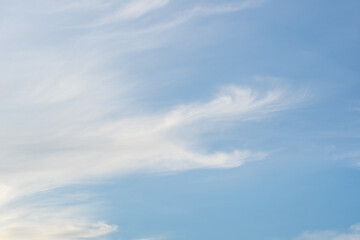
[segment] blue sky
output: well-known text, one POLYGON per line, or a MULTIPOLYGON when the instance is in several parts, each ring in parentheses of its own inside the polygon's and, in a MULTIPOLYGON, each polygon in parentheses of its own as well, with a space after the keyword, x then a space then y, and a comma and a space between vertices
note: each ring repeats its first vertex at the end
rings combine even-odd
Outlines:
POLYGON ((3 0, 0 6, 0 239, 15 240, 193 240, 207 239, 288 240, 360 240, 360 58, 359 1, 290 0, 181 0, 69 0, 47 1, 3 0))

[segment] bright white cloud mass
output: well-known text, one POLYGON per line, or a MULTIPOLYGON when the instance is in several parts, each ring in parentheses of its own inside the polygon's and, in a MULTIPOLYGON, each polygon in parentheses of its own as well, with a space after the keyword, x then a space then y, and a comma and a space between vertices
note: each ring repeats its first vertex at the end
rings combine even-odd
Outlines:
MULTIPOLYGON (((307 98, 306 92, 280 86, 263 90, 252 87, 231 85, 222 86, 208 98, 192 102, 185 101, 181 104, 162 108, 155 111, 147 110, 141 99, 145 93, 152 90, 146 79, 137 79, 126 66, 127 60, 137 54, 166 45, 173 37, 173 30, 194 18, 239 11, 261 6, 265 1, 252 0, 229 2, 217 5, 207 1, 187 2, 180 8, 172 1, 162 0, 106 1, 65 1, 26 1, 16 0, 2 3, 0 22, 1 35, 0 78, 0 155, 1 159, 0 174, 0 239, 13 240, 36 240, 105 239, 106 234, 113 232, 118 227, 96 219, 96 214, 88 213, 86 205, 43 204, 31 200, 31 196, 64 186, 80 183, 85 184, 87 180, 129 174, 140 171, 157 172, 171 172, 202 168, 233 168, 248 162, 265 159, 268 154, 265 150, 239 149, 231 152, 211 151, 202 146, 201 133, 211 131, 225 122, 261 121, 290 108, 307 98), (118 64, 115 68, 110 66, 114 60, 118 64)), ((354 226, 354 231, 347 234, 329 233, 331 237, 325 239, 344 240, 360 239, 354 226)), ((309 233, 299 239, 322 240, 325 233, 309 233)))

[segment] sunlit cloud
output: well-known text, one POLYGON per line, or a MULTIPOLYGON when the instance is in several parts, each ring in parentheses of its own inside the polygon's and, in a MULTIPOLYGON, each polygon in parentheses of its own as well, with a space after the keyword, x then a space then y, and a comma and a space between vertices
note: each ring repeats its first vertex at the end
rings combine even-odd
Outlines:
MULTIPOLYGON (((239 149, 231 151, 212 151, 203 146, 200 131, 211 132, 214 127, 228 121, 239 122, 265 120, 275 114, 287 110, 307 98, 306 92, 296 91, 283 87, 270 88, 264 91, 244 86, 224 86, 205 100, 180 104, 153 112, 146 110, 139 99, 138 91, 148 79, 141 79, 134 84, 126 67, 109 68, 107 64, 115 57, 125 62, 128 56, 162 44, 162 36, 153 33, 164 32, 196 17, 228 13, 260 6, 265 1, 250 1, 221 5, 192 5, 186 10, 176 11, 163 17, 163 21, 136 25, 135 29, 121 28, 107 29, 109 25, 125 21, 136 21, 170 4, 168 0, 134 1, 125 1, 119 6, 113 2, 95 1, 64 1, 49 4, 39 0, 34 5, 21 1, 9 2, 2 15, 11 19, 13 9, 20 9, 26 21, 18 16, 12 21, 1 22, 0 27, 7 36, 0 36, 1 63, 0 82, 0 184, 0 239, 54 240, 61 239, 100 239, 105 235, 116 230, 116 226, 95 220, 86 214, 82 207, 46 206, 33 206, 29 197, 48 190, 79 183, 86 184, 90 179, 108 178, 139 172, 175 172, 193 169, 237 167, 249 162, 265 159, 269 152, 249 149, 239 149), (90 28, 70 28, 69 24, 80 26, 96 24, 90 28), (78 18, 79 9, 86 17, 81 22, 78 18), (26 205, 18 206, 19 201, 25 201, 26 205), (51 14, 45 9, 51 4, 51 14), (185 131, 188 129, 200 129, 197 131, 185 131), (112 43, 116 50, 109 48, 112 43)), ((152 89, 141 89, 145 92, 152 89)))

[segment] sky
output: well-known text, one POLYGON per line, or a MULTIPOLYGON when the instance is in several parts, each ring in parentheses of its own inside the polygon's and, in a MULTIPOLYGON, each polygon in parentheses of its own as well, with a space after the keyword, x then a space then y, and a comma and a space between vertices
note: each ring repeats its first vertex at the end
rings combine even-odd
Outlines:
POLYGON ((0 0, 0 239, 15 240, 239 240, 360 240, 360 20, 358 0, 331 1, 325 0, 63 0, 0 0))

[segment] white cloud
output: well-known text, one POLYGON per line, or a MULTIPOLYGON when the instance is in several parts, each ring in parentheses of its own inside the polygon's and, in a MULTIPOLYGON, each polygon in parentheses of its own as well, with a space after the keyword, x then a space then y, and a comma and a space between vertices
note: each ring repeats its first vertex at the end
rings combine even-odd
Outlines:
POLYGON ((124 20, 135 19, 139 18, 148 13, 164 6, 168 4, 170 0, 135 0, 127 3, 114 13, 113 13, 99 21, 97 24, 98 26, 101 25, 112 23, 124 20))
POLYGON ((360 151, 351 151, 341 154, 339 154, 335 155, 335 159, 338 160, 349 160, 353 162, 354 162, 356 167, 360 167, 360 151))
POLYGON ((351 226, 347 232, 327 231, 318 231, 306 232, 304 233, 299 237, 294 240, 360 240, 360 225, 358 224, 354 224, 356 225, 351 226))
MULTIPOLYGON (((0 208, 8 209, 9 203, 38 192, 75 183, 85 183, 90 179, 142 171, 158 172, 179 171, 198 168, 223 168, 236 167, 248 162, 265 158, 267 153, 241 149, 230 152, 210 152, 201 146, 201 138, 196 131, 208 131, 225 121, 248 121, 262 119, 275 112, 282 111, 304 98, 300 95, 296 97, 287 91, 279 89, 271 90, 262 93, 249 88, 234 86, 226 87, 212 100, 176 106, 172 109, 154 114, 130 114, 135 105, 126 101, 126 93, 113 90, 118 88, 111 79, 103 78, 91 71, 93 64, 85 64, 85 70, 73 69, 72 65, 77 63, 76 59, 66 61, 60 58, 60 64, 50 63, 31 52, 32 63, 41 65, 48 70, 34 76, 32 71, 25 68, 20 74, 3 72, 3 90, 2 98, 6 104, 0 105, 2 112, 0 123, 0 146, 2 163, 0 169, 0 208), (20 77, 24 74, 31 77, 33 84, 28 84, 20 77), (119 105, 113 105, 113 96, 121 100, 119 105), (117 117, 107 118, 114 113, 117 117)), ((70 224, 65 226, 51 220, 47 216, 36 214, 40 219, 35 227, 31 218, 21 215, 34 209, 19 209, 21 214, 11 214, 14 224, 0 222, 0 235, 7 239, 21 239, 17 234, 32 230, 28 233, 28 239, 57 239, 75 239, 67 236, 89 236, 93 237, 114 229, 82 220, 78 223, 76 216, 63 216, 59 221, 70 224), (45 226, 49 231, 45 232, 39 231, 45 226)))
POLYGON ((350 231, 351 230, 355 232, 359 232, 360 234, 360 223, 358 223, 353 225, 350 227, 350 231))
POLYGON ((13 209, 10 211, 2 211, 0 218, 0 239, 13 240, 52 240, 95 239, 99 239, 103 236, 115 231, 116 231, 117 227, 113 225, 109 225, 103 222, 88 223, 88 220, 79 218, 78 216, 74 216, 74 213, 85 215, 84 212, 78 213, 78 209, 74 208, 74 207, 66 209, 62 208, 55 211, 51 208, 43 208, 39 209, 31 207, 33 208, 27 208, 13 209))
MULTIPOLYGON (((263 96, 259 96, 254 92, 246 88, 233 87, 207 103, 200 103, 185 105, 161 114, 127 117, 116 119, 96 121, 88 120, 74 114, 69 116, 67 114, 82 108, 86 108, 87 101, 68 103, 58 106, 58 112, 54 113, 49 105, 60 104, 51 100, 44 106, 36 106, 41 114, 34 112, 32 122, 21 133, 16 130, 5 132, 1 141, 1 147, 8 161, 4 160, 0 179, 7 189, 20 189, 24 193, 29 193, 85 179, 89 177, 98 176, 111 173, 127 173, 140 170, 161 171, 176 171, 197 168, 218 168, 239 166, 246 162, 264 158, 266 153, 253 152, 248 150, 239 150, 232 152, 219 152, 207 153, 200 148, 198 143, 185 141, 190 136, 184 136, 183 128, 200 125, 203 130, 206 125, 210 129, 214 123, 231 120, 246 121, 254 119, 260 119, 270 113, 283 110, 288 106, 284 102, 287 93, 280 91, 269 91, 263 96), (40 121, 43 117, 47 119, 48 127, 40 121), (6 140, 13 138, 13 142, 6 140)), ((30 103, 26 102, 23 108, 31 108, 30 103)), ((18 109, 20 117, 23 110, 21 104, 18 109)), ((196 131, 188 134, 196 136, 196 131)), ((89 112, 97 110, 90 107, 89 112)), ((101 113, 94 114, 101 118, 101 113)))
MULTIPOLYGON (((201 147, 201 140, 198 136, 198 130, 186 131, 186 129, 201 129, 205 132, 222 121, 246 121, 260 119, 274 112, 282 111, 297 102, 303 100, 303 96, 294 97, 281 88, 261 93, 246 87, 231 86, 224 88, 218 96, 208 102, 187 104, 154 114, 134 114, 140 102, 133 103, 131 99, 136 99, 136 92, 128 79, 126 73, 105 71, 102 67, 112 55, 101 47, 96 47, 69 34, 68 38, 73 39, 73 45, 56 43, 51 49, 37 46, 33 49, 22 45, 10 51, 2 47, 3 53, 0 60, 6 64, 1 70, 0 95, 0 132, 0 144, 2 163, 0 170, 0 178, 2 191, 0 201, 4 204, 12 199, 55 187, 78 182, 97 176, 130 173, 136 171, 177 171, 198 168, 219 168, 240 166, 246 162, 265 158, 266 153, 240 149, 232 152, 210 152, 201 147), (112 115, 117 117, 108 118, 112 115)), ((52 31, 52 26, 44 25, 39 29, 45 32, 52 31)), ((160 6, 165 1, 153 1, 151 6, 160 6)), ((244 2, 237 7, 249 6, 244 2)), ((121 55, 117 58, 124 58, 128 55, 121 55)), ((22 40, 31 39, 29 35, 22 40)))
MULTIPOLYGON (((16 125, 3 133, 0 142, 0 147, 4 156, 0 170, 1 191, 0 202, 5 209, 9 202, 41 191, 75 183, 84 183, 90 179, 118 174, 126 174, 137 171, 180 171, 198 168, 221 168, 236 167, 250 161, 263 159, 268 153, 245 150, 238 150, 231 152, 207 152, 201 148, 201 142, 187 141, 188 138, 197 139, 197 131, 183 135, 186 129, 201 126, 202 130, 210 130, 214 124, 232 120, 245 121, 264 118, 270 113, 283 110, 288 107, 285 103, 287 93, 282 91, 270 91, 261 96, 247 88, 242 88, 233 86, 209 102, 184 105, 167 112, 158 114, 107 119, 101 119, 102 112, 97 112, 96 108, 89 108, 90 114, 98 117, 96 121, 72 113, 86 107, 88 101, 67 100, 71 103, 51 100, 40 105, 36 102, 19 102, 17 108, 18 117, 29 120, 29 126, 20 131, 16 131, 16 125), (32 120, 22 115, 24 108, 32 108, 34 104, 41 114, 33 111, 32 120), (47 119, 43 125, 41 117, 47 119), (56 108, 57 112, 52 112, 52 107, 56 108)), ((53 221, 42 215, 36 214, 40 219, 36 226, 29 216, 15 215, 13 226, 7 221, 0 224, 0 234, 8 239, 21 239, 20 233, 26 233, 29 239, 73 239, 79 237, 94 238, 115 229, 103 224, 80 222, 68 216, 56 217, 60 222, 53 221), (46 227, 46 232, 40 231, 46 227)), ((102 101, 94 104, 101 106, 102 101)), ((86 95, 78 98, 92 97, 86 95)), ((294 99, 287 102, 292 104, 294 99)), ((88 115, 86 110, 82 114, 88 115)), ((24 213, 26 209, 19 212, 24 213)))
MULTIPOLYGON (((224 168, 235 167, 267 157, 265 152, 240 149, 228 152, 210 151, 203 146, 199 131, 210 131, 225 121, 248 121, 264 119, 274 112, 283 111, 304 99, 304 95, 296 95, 284 89, 271 89, 265 92, 259 92, 254 89, 238 86, 225 87, 219 94, 207 101, 185 104, 156 112, 142 111, 141 101, 137 101, 137 90, 147 78, 138 84, 133 84, 125 67, 111 71, 105 66, 114 55, 125 63, 132 50, 134 36, 123 35, 125 45, 118 44, 119 51, 106 48, 109 43, 106 38, 96 43, 86 41, 93 31, 68 29, 59 23, 67 19, 76 20, 78 15, 69 10, 90 9, 94 12, 98 5, 103 9, 109 6, 101 1, 77 1, 73 3, 55 5, 53 9, 57 9, 57 15, 37 15, 34 20, 30 5, 24 1, 10 1, 6 4, 30 8, 21 13, 26 21, 16 24, 6 21, 0 23, 0 29, 6 29, 9 35, 0 39, 1 61, 0 82, 0 212, 0 239, 72 240, 82 238, 95 239, 115 230, 115 226, 96 221, 76 208, 33 206, 29 197, 47 190, 78 183, 85 183, 89 180, 116 175, 123 175, 139 171, 159 172, 178 171, 200 168, 224 168), (20 200, 26 202, 26 206, 14 207, 20 200), (20 32, 12 31, 13 26, 20 32)), ((136 19, 168 4, 165 0, 127 2, 115 15, 110 15, 109 22, 125 19, 136 19)), ((259 1, 248 1, 243 3, 218 7, 196 7, 181 22, 197 14, 202 15, 235 11, 254 6, 259 1)), ((137 30, 142 30, 143 38, 137 38, 137 45, 143 47, 152 36, 149 26, 140 26, 137 30)), ((160 38, 154 38, 149 44, 160 42, 160 38)), ((33 6, 42 6, 43 1, 39 1, 33 6)), ((104 13, 103 19, 107 19, 108 10, 104 13)), ((4 18, 13 15, 5 12, 4 18)))
MULTIPOLYGON (((121 29, 121 31, 114 31, 97 36, 97 38, 106 39, 112 38, 123 39, 124 35, 131 37, 132 41, 137 41, 135 40, 145 34, 149 38, 149 34, 167 31, 187 22, 196 17, 223 14, 241 11, 262 6, 268 0, 245 0, 237 3, 231 3, 200 5, 190 6, 188 9, 179 11, 171 11, 170 9, 160 22, 153 22, 149 25, 145 23, 146 27, 132 29, 130 32, 128 29, 121 29)), ((118 21, 124 20, 127 15, 127 20, 137 18, 138 14, 142 13, 145 9, 136 14, 136 10, 129 11, 130 13, 125 14, 122 12, 128 12, 127 8, 123 8, 116 14, 111 14, 93 25, 97 27, 110 23, 115 23, 118 21), (134 11, 134 14, 129 14, 134 11)), ((132 5, 137 6, 137 4, 130 3, 131 8, 137 9, 132 5)), ((165 2, 163 5, 159 4, 158 7, 162 7, 166 5, 165 2)), ((153 10, 153 8, 149 8, 148 11, 153 10)))

